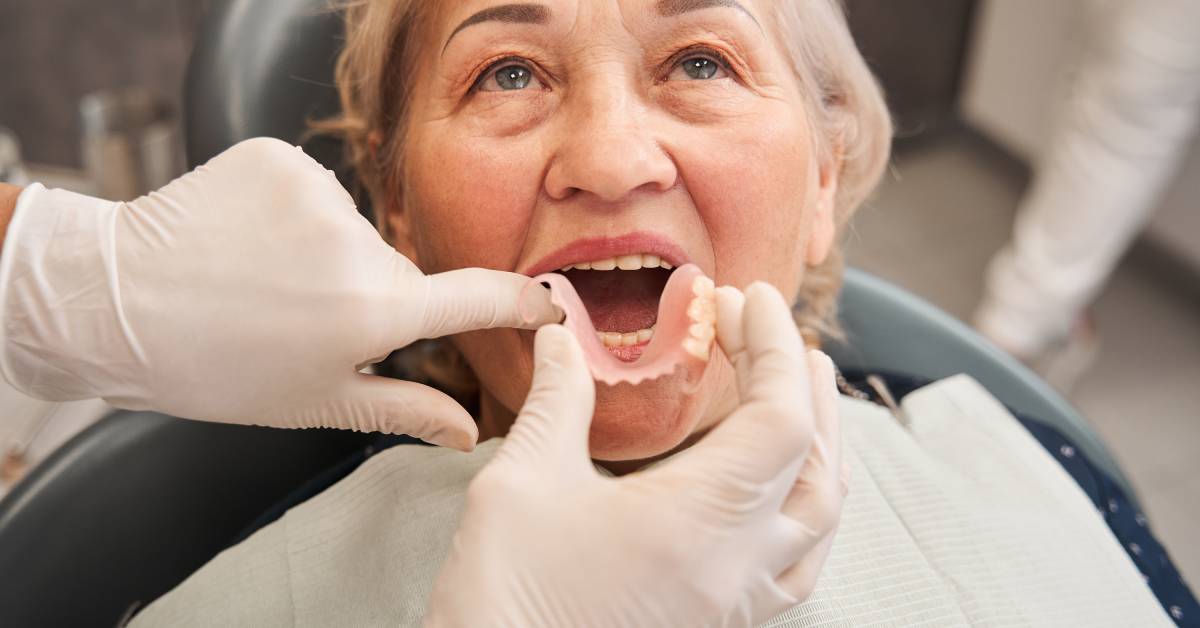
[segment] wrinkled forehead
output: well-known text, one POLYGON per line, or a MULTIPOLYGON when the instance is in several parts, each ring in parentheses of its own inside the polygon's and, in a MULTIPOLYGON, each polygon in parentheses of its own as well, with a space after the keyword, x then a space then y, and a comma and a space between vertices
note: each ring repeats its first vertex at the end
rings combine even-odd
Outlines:
POLYGON ((530 2, 498 0, 467 0, 460 2, 442 2, 438 7, 430 35, 439 48, 443 48, 462 32, 480 25, 520 25, 537 26, 581 36, 618 24, 630 29, 640 26, 661 24, 689 16, 702 15, 715 19, 740 20, 762 30, 770 17, 763 0, 539 0, 530 2))

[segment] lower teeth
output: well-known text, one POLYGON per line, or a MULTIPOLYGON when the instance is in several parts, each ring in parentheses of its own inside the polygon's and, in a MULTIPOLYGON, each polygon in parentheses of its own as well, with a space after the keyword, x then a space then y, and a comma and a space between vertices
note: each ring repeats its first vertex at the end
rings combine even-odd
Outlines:
POLYGON ((597 332, 597 337, 602 344, 607 347, 612 347, 631 346, 647 342, 653 338, 654 332, 654 327, 652 327, 632 332, 621 333, 617 332, 597 332))

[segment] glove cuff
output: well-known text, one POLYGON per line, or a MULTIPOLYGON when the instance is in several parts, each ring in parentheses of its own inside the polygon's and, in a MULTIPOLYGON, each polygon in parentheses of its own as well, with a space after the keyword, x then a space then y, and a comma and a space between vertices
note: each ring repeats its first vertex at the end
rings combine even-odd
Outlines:
POLYGON ((17 390, 40 399, 63 401, 106 396, 115 392, 112 382, 132 382, 141 361, 121 313, 113 227, 121 204, 34 184, 22 191, 6 235, 0 261, 0 372, 17 390))

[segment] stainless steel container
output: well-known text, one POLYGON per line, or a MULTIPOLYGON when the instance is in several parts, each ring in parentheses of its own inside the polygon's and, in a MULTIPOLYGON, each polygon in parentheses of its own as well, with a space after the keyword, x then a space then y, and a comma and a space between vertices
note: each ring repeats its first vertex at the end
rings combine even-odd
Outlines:
POLYGON ((8 129, 0 126, 0 183, 9 183, 22 186, 28 183, 27 176, 21 158, 19 142, 14 134, 8 129))
POLYGON ((80 106, 82 126, 82 153, 84 168, 95 186, 96 196, 112 200, 130 200, 166 184, 183 172, 183 159, 174 110, 166 100, 145 89, 131 88, 97 92, 84 97, 80 106))

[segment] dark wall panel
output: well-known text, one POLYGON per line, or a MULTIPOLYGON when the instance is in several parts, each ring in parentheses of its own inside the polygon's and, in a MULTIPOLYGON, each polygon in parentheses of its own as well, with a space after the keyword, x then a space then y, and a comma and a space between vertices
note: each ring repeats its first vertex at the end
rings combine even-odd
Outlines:
POLYGON ((25 161, 78 167, 80 161, 78 103, 82 95, 98 89, 137 85, 148 86, 178 104, 186 61, 204 0, 0 0, 0 125, 13 129, 21 141, 25 161))
POLYGON ((884 86, 889 103, 897 122, 897 136, 902 139, 935 130, 953 117, 975 0, 845 0, 849 21, 859 47, 884 86))

